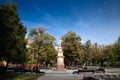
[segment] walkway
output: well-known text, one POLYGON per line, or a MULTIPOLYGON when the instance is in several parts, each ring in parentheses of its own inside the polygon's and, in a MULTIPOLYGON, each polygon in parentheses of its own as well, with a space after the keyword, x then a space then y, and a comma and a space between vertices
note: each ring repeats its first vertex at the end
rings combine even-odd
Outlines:
POLYGON ((79 75, 73 75, 72 72, 74 72, 69 70, 68 72, 68 70, 64 71, 60 71, 50 70, 44 70, 45 73, 47 73, 43 76, 37 79, 38 80, 81 80, 82 78, 82 74, 81 76, 79 75))
POLYGON ((77 71, 75 70, 69 70, 63 71, 49 70, 40 70, 43 71, 46 73, 45 75, 38 78, 37 80, 82 80, 84 75, 84 77, 87 76, 91 76, 89 75, 96 76, 100 77, 100 75, 104 76, 109 75, 109 76, 113 75, 117 75, 118 76, 119 75, 120 77, 120 68, 118 69, 108 69, 104 70, 107 72, 105 74, 101 73, 93 73, 95 74, 91 73, 86 73, 88 72, 78 74, 76 73, 77 74, 72 74, 73 71, 77 71), (115 70, 115 73, 111 73, 109 72, 114 72, 115 70), (116 74, 116 72, 117 72, 117 73, 116 74))

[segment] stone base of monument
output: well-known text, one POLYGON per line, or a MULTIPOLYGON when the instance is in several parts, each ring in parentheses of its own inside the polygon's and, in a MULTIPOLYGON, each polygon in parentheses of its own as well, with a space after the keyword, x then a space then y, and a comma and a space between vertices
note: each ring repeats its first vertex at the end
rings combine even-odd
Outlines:
POLYGON ((57 71, 64 71, 64 65, 57 65, 57 71))

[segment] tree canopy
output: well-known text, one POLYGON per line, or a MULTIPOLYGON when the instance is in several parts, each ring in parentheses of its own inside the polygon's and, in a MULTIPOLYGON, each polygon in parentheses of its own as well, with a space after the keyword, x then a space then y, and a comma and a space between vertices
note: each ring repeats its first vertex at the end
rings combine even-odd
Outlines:
POLYGON ((14 63, 21 63, 25 61, 26 59, 26 46, 24 38, 26 33, 26 29, 21 22, 17 12, 17 7, 15 3, 10 3, 10 2, 3 5, 0 5, 0 58, 3 59, 7 60, 7 62, 11 62, 10 61, 14 63))
POLYGON ((57 53, 54 46, 54 42, 55 38, 48 33, 44 32, 46 31, 46 28, 42 27, 37 27, 39 28, 31 28, 30 32, 29 33, 29 38, 31 41, 30 46, 32 47, 30 48, 35 48, 35 54, 33 55, 38 55, 39 63, 43 64, 44 62, 47 66, 48 64, 49 63, 54 62, 55 64, 56 60, 56 53, 57 53))
POLYGON ((62 37, 62 41, 63 39, 62 45, 64 53, 65 59, 65 64, 68 65, 72 65, 72 63, 76 64, 80 63, 81 59, 81 53, 82 55, 81 46, 81 41, 80 43, 81 39, 80 36, 76 35, 76 33, 71 31, 69 31, 63 36, 62 37))

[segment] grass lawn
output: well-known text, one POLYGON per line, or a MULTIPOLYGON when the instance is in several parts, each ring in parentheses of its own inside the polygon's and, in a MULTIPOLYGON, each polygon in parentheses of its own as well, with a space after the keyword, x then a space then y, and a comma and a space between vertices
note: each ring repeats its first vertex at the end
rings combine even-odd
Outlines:
POLYGON ((19 73, 11 72, 7 72, 7 73, 0 75, 0 80, 35 80, 39 77, 43 75, 44 74, 39 73, 41 74, 29 73, 19 73))

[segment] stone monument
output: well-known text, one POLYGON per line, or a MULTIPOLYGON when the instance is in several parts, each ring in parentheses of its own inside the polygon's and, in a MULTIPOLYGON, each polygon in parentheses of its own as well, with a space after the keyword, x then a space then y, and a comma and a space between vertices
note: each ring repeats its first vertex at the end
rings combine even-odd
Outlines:
POLYGON ((57 62, 57 71, 64 71, 64 58, 63 51, 61 45, 61 41, 62 41, 61 39, 58 47, 58 49, 57 62))

